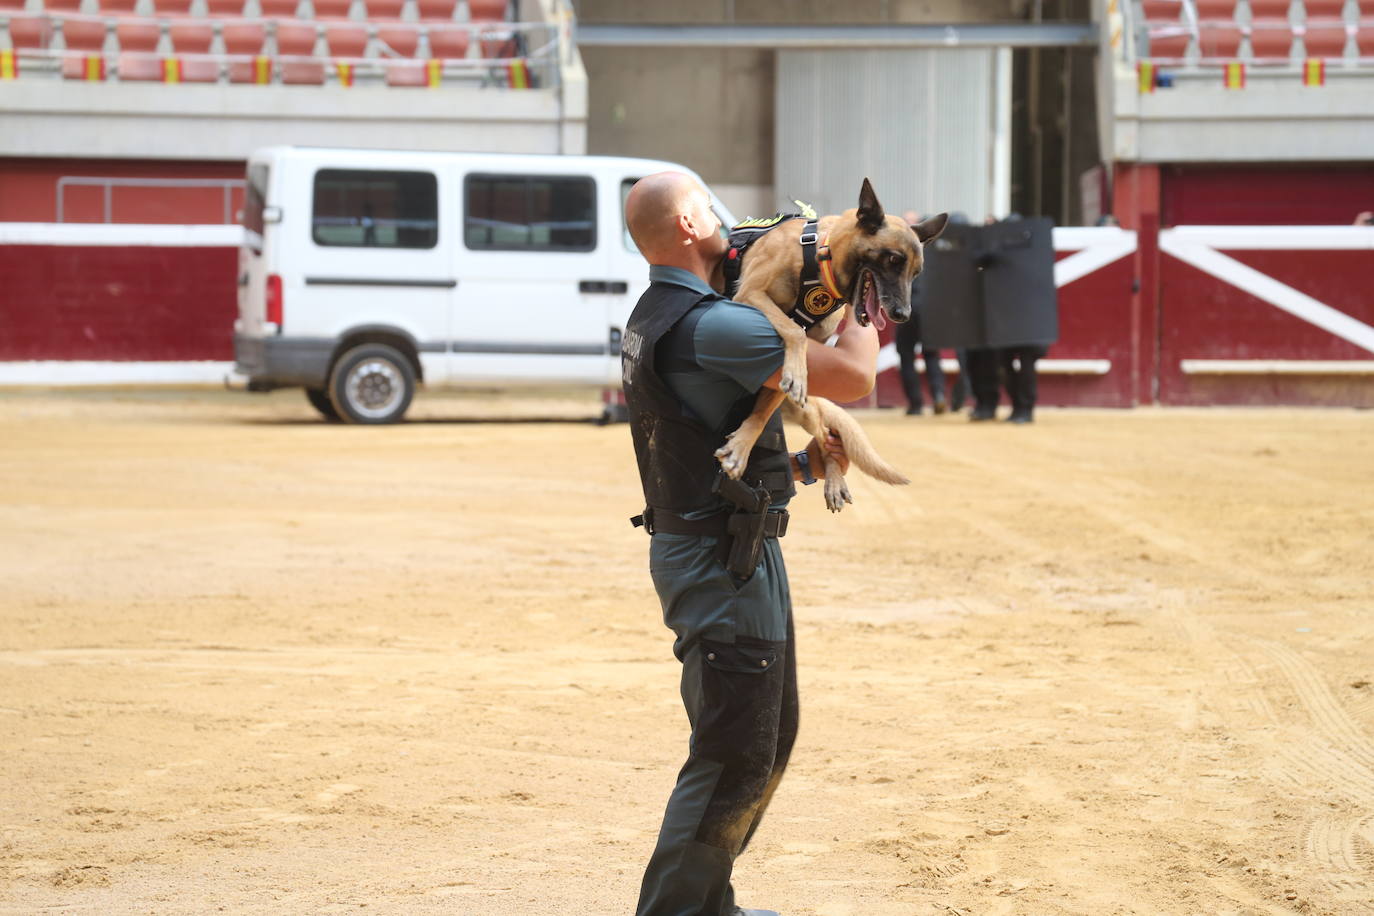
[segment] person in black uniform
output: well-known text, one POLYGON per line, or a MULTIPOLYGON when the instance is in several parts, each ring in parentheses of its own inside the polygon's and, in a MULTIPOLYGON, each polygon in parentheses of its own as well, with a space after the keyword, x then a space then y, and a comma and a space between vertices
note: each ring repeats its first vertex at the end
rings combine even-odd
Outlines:
MULTIPOLYGON (((950 406, 945 394, 945 378, 938 350, 922 346, 921 315, 922 286, 919 274, 911 284, 911 318, 896 327, 894 343, 899 359, 899 373, 908 405, 906 413, 910 415, 920 415, 924 407, 919 374, 916 367, 916 352, 919 346, 924 363, 934 414, 944 414, 950 406)), ((921 219, 916 211, 907 211, 902 218, 910 225, 915 226, 921 219)))
MULTIPOLYGON (((704 188, 691 176, 666 171, 637 182, 626 200, 626 218, 633 240, 650 264, 650 283, 627 324, 622 343, 623 384, 646 508, 641 521, 650 533, 650 571, 682 668, 680 690, 691 727, 689 752, 668 803, 655 847, 641 884, 636 916, 764 916, 771 911, 738 908, 730 881, 735 860, 748 844, 786 767, 797 731, 798 707, 791 594, 778 540, 786 531, 786 505, 797 479, 811 484, 822 465, 822 444, 813 440, 796 455, 787 451, 779 412, 774 415, 751 453, 742 480, 752 501, 724 488, 714 452, 753 407, 760 386, 777 387, 783 358, 782 341, 761 313, 715 293, 726 244, 704 188)), ((808 343, 809 391, 842 402, 863 397, 874 385, 878 344, 875 330, 849 322, 833 348, 808 343)), ((843 444, 834 439, 823 446, 846 468, 843 444)))
POLYGON ((1012 405, 1012 412, 1005 420, 1010 423, 1025 424, 1033 422, 1033 412, 1037 397, 1037 375, 1036 362, 1046 354, 1046 348, 1039 345, 1023 345, 1001 348, 997 351, 1002 373, 1002 381, 1012 405))

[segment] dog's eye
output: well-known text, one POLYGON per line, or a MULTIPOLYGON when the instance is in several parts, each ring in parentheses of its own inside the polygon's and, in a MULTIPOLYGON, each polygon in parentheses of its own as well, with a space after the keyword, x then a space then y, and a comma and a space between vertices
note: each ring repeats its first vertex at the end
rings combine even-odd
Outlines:
POLYGON ((888 260, 891 265, 895 267, 900 267, 906 260, 904 256, 898 253, 889 255, 888 260))

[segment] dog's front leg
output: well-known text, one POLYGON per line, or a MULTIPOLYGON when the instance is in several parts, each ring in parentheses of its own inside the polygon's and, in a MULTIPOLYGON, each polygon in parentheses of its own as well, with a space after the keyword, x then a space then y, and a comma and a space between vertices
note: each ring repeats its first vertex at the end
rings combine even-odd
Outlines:
POLYGON ((782 392, 766 387, 759 391, 753 411, 735 431, 730 434, 725 444, 714 453, 723 469, 732 479, 739 479, 745 470, 750 452, 774 412, 785 398, 782 392))
POLYGON ((805 330, 782 311, 765 291, 750 288, 745 284, 736 297, 736 301, 752 306, 764 314, 782 340, 784 348, 784 356, 778 389, 789 397, 800 407, 805 406, 808 395, 808 378, 806 361, 807 339, 805 330))

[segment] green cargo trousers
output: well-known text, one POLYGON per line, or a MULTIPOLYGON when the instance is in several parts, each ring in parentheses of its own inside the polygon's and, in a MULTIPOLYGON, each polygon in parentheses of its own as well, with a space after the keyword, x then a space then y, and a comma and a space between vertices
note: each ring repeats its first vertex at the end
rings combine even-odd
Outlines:
POLYGON ((759 566, 747 581, 736 580, 717 560, 715 537, 655 533, 650 550, 651 574, 663 607, 665 624, 676 633, 674 652, 682 663, 681 694, 691 727, 690 750, 669 800, 657 842, 642 883, 636 916, 732 916, 736 905, 730 880, 734 863, 753 835, 781 778, 796 737, 799 712, 793 625, 787 576, 777 538, 765 540, 759 566))

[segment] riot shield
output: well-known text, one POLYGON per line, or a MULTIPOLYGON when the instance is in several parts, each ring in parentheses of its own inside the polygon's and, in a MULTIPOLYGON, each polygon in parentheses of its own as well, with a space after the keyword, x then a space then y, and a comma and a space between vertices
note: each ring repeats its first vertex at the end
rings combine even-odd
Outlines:
POLYGON ((924 247, 924 269, 916 281, 922 287, 918 302, 923 346, 936 349, 978 346, 984 335, 984 320, 980 303, 977 272, 974 262, 978 247, 978 227, 962 224, 948 224, 940 236, 924 247))

